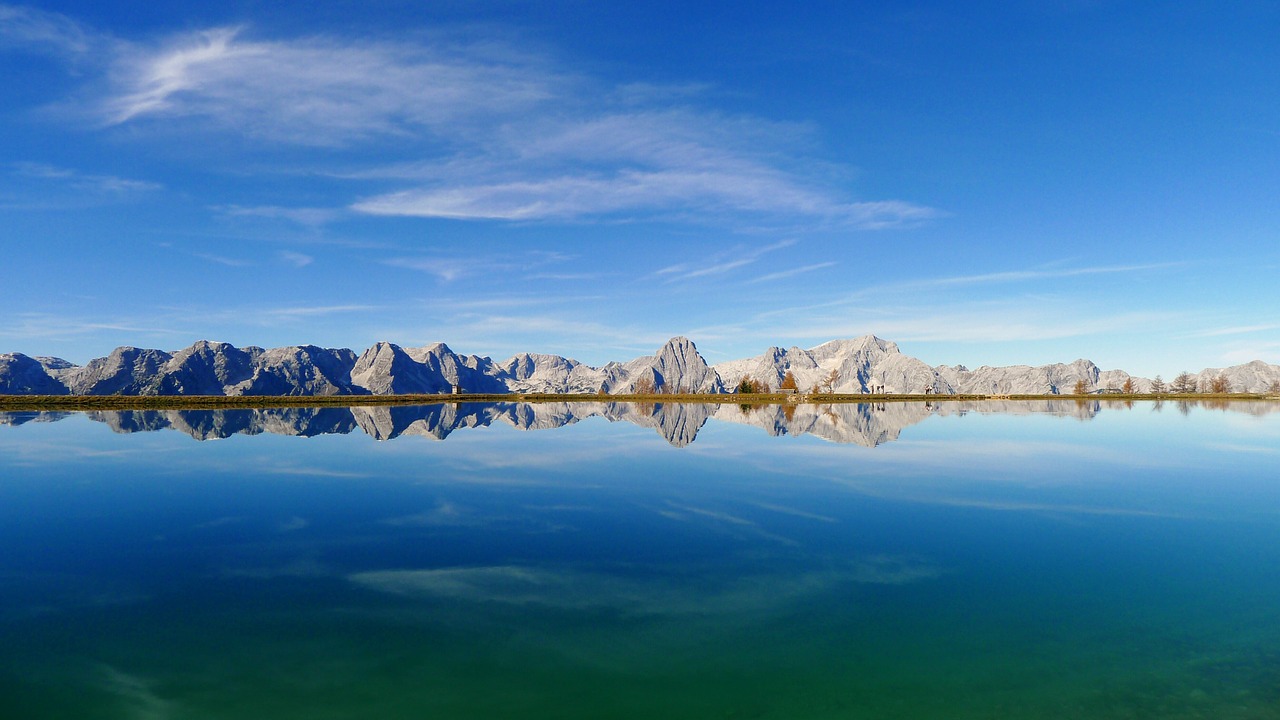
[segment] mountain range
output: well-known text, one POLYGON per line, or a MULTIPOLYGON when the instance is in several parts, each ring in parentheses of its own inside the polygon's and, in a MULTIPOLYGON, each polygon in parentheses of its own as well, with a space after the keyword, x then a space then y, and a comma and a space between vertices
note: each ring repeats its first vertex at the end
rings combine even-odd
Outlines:
MULTIPOLYGON (((442 342, 413 349, 382 341, 362 352, 305 345, 268 349, 202 341, 177 351, 121 347, 81 366, 53 357, 32 357, 18 353, 0 354, 0 394, 51 395, 186 395, 190 396, 297 395, 309 396, 468 393, 490 394, 559 393, 611 395, 652 392, 731 393, 745 377, 763 388, 778 389, 789 372, 801 390, 819 389, 839 393, 941 394, 1071 394, 1080 380, 1091 393, 1118 390, 1129 380, 1136 392, 1149 392, 1153 381, 1118 370, 1102 370, 1088 360, 1037 366, 933 366, 901 352, 895 343, 869 335, 853 339, 834 340, 809 349, 772 347, 755 357, 709 365, 689 338, 673 337, 653 355, 594 367, 557 355, 521 353, 499 363, 485 356, 457 354, 442 342)), ((1202 388, 1215 378, 1225 378, 1232 392, 1262 393, 1280 388, 1280 366, 1258 361, 1232 367, 1205 369, 1194 377, 1202 388)))

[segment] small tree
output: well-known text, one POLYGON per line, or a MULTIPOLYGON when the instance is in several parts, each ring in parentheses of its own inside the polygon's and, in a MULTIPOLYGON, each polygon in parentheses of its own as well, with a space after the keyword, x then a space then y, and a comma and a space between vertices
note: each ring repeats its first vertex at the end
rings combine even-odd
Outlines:
POLYGON ((816 393, 827 394, 833 394, 839 381, 840 374, 837 368, 833 370, 813 387, 812 391, 816 393))
POLYGON ((1229 379, 1224 375, 1220 375, 1211 379, 1209 385, 1209 392, 1216 394, 1226 394, 1231 392, 1231 387, 1229 379))
POLYGON ((791 371, 787 370, 783 378, 779 387, 780 390, 798 390, 797 380, 791 371))
POLYGON ((1280 380, 1276 380, 1271 382, 1268 388, 1268 393, 1273 394, 1280 394, 1280 380))
POLYGON ((1167 391, 1167 387, 1160 374, 1157 374, 1151 384, 1151 394, 1162 394, 1167 391))
POLYGON ((633 394, 642 395, 649 395, 656 394, 656 386, 652 377, 644 376, 637 380, 633 387, 633 394))
POLYGON ((1121 388, 1121 392, 1125 394, 1133 394, 1136 392, 1134 383, 1131 377, 1130 378, 1126 378, 1121 388))
POLYGON ((1195 382, 1195 378, 1189 372, 1184 370, 1175 377, 1170 388, 1173 393, 1178 394, 1185 394, 1195 392, 1196 387, 1195 382))
POLYGON ((1087 394, 1088 386, 1085 379, 1082 378, 1077 380, 1072 391, 1074 395, 1082 395, 1087 394))

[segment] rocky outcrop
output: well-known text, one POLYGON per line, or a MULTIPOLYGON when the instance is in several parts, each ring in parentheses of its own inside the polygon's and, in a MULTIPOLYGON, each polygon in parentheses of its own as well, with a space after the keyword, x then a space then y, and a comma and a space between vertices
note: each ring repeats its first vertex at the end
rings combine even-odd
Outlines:
POLYGON ((670 340, 654 355, 637 358, 624 364, 611 362, 602 369, 605 377, 602 387, 603 391, 610 394, 624 394, 651 389, 663 393, 724 393, 724 385, 718 373, 706 363, 693 342, 683 337, 677 337, 670 340))
POLYGON ((1226 379, 1229 392, 1259 393, 1280 392, 1280 365, 1272 365, 1259 360, 1248 363, 1219 369, 1214 368, 1206 369, 1196 375, 1197 388, 1206 391, 1212 388, 1213 381, 1220 378, 1226 379))
POLYGON ((832 341, 807 350, 794 347, 787 350, 774 347, 757 357, 717 364, 715 368, 727 388, 735 388, 745 377, 762 383, 777 391, 789 371, 794 378, 800 391, 830 391, 838 393, 862 393, 881 392, 901 394, 934 393, 950 394, 954 390, 938 372, 918 359, 902 354, 895 343, 869 335, 857 339, 832 341))
POLYGON ((505 379, 507 387, 513 392, 532 393, 598 393, 606 376, 601 370, 585 365, 575 360, 554 355, 530 353, 521 353, 501 363, 497 368, 505 379))
POLYGON ((171 354, 164 351, 131 347, 116 348, 108 357, 93 360, 83 366, 64 370, 61 378, 73 395, 157 395, 161 368, 172 358, 171 354))
MULTIPOLYGON (((18 353, 0 354, 0 394, 29 395, 66 395, 69 391, 65 384, 51 375, 49 366, 42 359, 34 358, 18 353)), ((54 361, 57 359, 44 359, 54 361)))
POLYGON ((226 395, 285 395, 326 396, 356 394, 366 394, 367 389, 352 384, 351 373, 357 361, 356 353, 347 349, 329 349, 308 345, 279 348, 264 351, 256 358, 251 377, 228 388, 226 395))

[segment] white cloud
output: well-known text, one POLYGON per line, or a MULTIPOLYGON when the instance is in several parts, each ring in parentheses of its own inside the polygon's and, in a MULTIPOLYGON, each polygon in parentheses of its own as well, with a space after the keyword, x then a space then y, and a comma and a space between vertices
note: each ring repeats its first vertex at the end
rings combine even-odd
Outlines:
POLYGON ((321 37, 274 41, 249 39, 246 29, 230 27, 182 34, 152 46, 120 45, 111 59, 110 86, 94 108, 106 125, 153 119, 191 119, 210 123, 213 127, 267 140, 305 145, 342 145, 378 137, 409 137, 424 129, 452 136, 478 116, 491 121, 516 114, 553 94, 552 86, 561 80, 531 59, 494 46, 436 42, 350 41, 321 37))
POLYGON ((24 7, 0 6, 0 43, 26 46, 48 50, 63 56, 75 56, 88 52, 92 47, 94 38, 77 23, 62 15, 24 7))
POLYGON ((739 247, 720 253, 713 257, 696 262, 681 263, 656 270, 655 275, 667 277, 667 282, 723 274, 754 263, 769 253, 795 245, 794 238, 752 249, 739 247))
MULTIPOLYGON (((387 190, 384 185, 348 208, 369 215, 513 221, 557 221, 608 216, 649 216, 741 223, 743 214, 865 229, 911 225, 937 216, 933 209, 900 200, 857 201, 827 178, 807 126, 697 108, 709 92, 697 83, 657 85, 642 81, 613 84, 566 69, 565 64, 499 40, 467 41, 456 35, 418 33, 412 40, 323 36, 266 39, 247 27, 215 27, 132 43, 87 31, 60 15, 28 13, 12 33, 93 57, 99 73, 89 72, 78 105, 101 126, 133 125, 135 133, 230 133, 272 144, 340 148, 390 142, 406 158, 384 167, 344 175, 349 178, 401 177, 418 185, 387 190)), ((264 207, 239 211, 317 225, 330 219, 323 211, 264 207)))
POLYGON ((305 254, 292 251, 281 251, 278 256, 284 261, 298 268, 305 267, 315 261, 314 257, 305 254))
POLYGON ((338 219, 342 214, 341 210, 330 208, 305 207, 257 206, 248 207, 232 205, 218 208, 229 215, 236 217, 256 217, 288 220, 306 226, 320 226, 338 219))
POLYGON ((36 181, 56 184, 80 192, 86 192, 102 195, 121 196, 158 190, 163 186, 156 183, 109 175, 93 174, 43 163, 29 162, 16 162, 11 164, 12 175, 27 181, 36 181))
POLYGON ((795 268, 768 274, 752 279, 749 283, 759 283, 766 282, 793 277, 805 273, 834 266, 836 262, 823 262, 795 268))
POLYGON ((233 258, 210 253, 196 253, 195 256, 204 260, 229 267, 245 267, 254 264, 247 260, 237 258, 233 258))

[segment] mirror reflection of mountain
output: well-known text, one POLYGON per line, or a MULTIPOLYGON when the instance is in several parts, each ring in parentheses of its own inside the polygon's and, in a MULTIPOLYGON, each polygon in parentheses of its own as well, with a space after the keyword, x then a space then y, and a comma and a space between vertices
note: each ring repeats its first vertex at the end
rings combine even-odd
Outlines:
MULTIPOLYGON (((897 440, 902 430, 933 415, 998 414, 1016 415, 1045 414, 1090 420, 1102 411, 1131 409, 1135 404, 1127 401, 1065 400, 1037 401, 923 402, 749 405, 732 404, 583 402, 579 403, 451 403, 413 405, 307 408, 303 407, 251 409, 92 411, 83 414, 121 434, 174 429, 201 441, 238 435, 275 434, 307 437, 330 434, 348 434, 358 429, 379 441, 410 435, 442 440, 456 431, 502 424, 521 430, 542 430, 562 427, 595 417, 651 428, 673 445, 681 448, 693 442, 708 420, 755 426, 774 437, 812 435, 834 443, 873 447, 897 440)), ((1169 403, 1137 403, 1158 412, 1167 408, 1186 413, 1194 406, 1259 416, 1280 411, 1280 403, 1269 402, 1181 401, 1169 403)), ((54 422, 76 414, 65 412, 0 412, 0 425, 21 425, 32 422, 54 422)))

